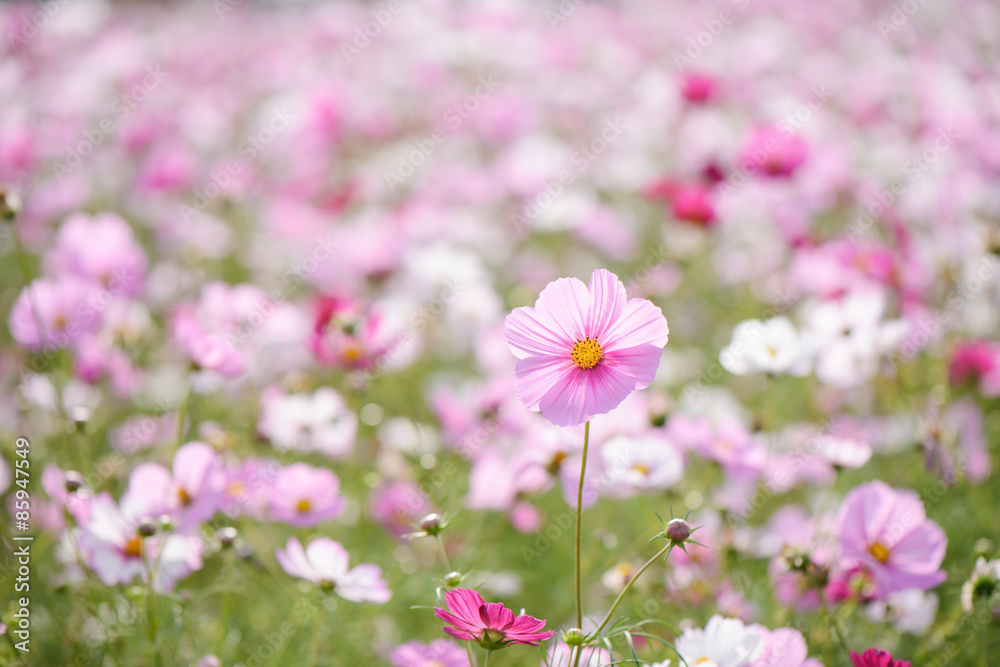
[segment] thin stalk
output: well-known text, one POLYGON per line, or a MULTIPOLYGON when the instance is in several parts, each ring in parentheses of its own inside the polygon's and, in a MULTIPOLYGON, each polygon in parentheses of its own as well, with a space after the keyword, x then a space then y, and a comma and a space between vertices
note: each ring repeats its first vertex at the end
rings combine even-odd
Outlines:
POLYGON ((175 442, 175 450, 180 447, 184 433, 184 428, 189 404, 191 397, 191 388, 189 387, 186 392, 185 396, 178 409, 178 421, 175 442))
POLYGON ((322 613, 323 608, 322 604, 317 604, 314 614, 314 625, 310 644, 308 662, 308 667, 314 667, 318 653, 320 629, 321 629, 322 613))
POLYGON ((469 667, 478 667, 474 657, 471 647, 470 643, 466 642, 465 647, 466 647, 469 661, 469 667))
POLYGON ((675 545, 671 541, 645 563, 625 586, 618 596, 602 621, 594 632, 595 636, 601 632, 610 620, 614 612, 626 594, 638 579, 652 564, 668 554, 675 545))
POLYGON ((483 664, 483 667, 487 667, 489 662, 492 651, 490 650, 489 652, 488 650, 483 664))
POLYGON ((218 646, 216 653, 220 660, 224 659, 223 653, 225 645, 225 640, 228 634, 228 628, 231 610, 231 605, 232 589, 234 581, 232 563, 233 559, 229 549, 226 549, 224 553, 223 580, 225 588, 222 604, 221 625, 218 646))
POLYGON ((576 511, 575 554, 575 587, 576 609, 576 628, 582 628, 582 599, 581 576, 581 545, 582 523, 582 501, 589 442, 589 433, 590 421, 585 424, 583 451, 580 477, 578 487, 576 511))
POLYGON ((439 535, 435 535, 435 539, 446 570, 446 574, 452 571, 448 557, 442 541, 439 535))

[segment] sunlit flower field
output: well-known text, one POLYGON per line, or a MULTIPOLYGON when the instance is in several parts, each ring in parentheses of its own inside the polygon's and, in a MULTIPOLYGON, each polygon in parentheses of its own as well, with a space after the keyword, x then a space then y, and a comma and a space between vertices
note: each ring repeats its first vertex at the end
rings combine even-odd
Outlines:
POLYGON ((987 667, 1000 664, 1000 221, 1000 7, 989 1, 646 0, 410 0, 268 3, 239 0, 170 3, 51 0, 0 4, 0 509, 0 665, 58 666, 696 667, 987 667))

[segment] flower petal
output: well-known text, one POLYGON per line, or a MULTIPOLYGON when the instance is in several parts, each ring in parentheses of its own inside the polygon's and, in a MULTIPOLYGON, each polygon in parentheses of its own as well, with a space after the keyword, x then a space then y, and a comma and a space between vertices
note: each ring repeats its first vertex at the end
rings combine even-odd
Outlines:
POLYGON ((600 341, 621 315, 627 301, 627 296, 624 284, 612 273, 604 269, 598 269, 593 272, 588 288, 590 301, 585 324, 586 331, 589 336, 600 341))
POLYGON ((561 278, 550 283, 542 290, 535 304, 535 308, 539 316, 539 321, 545 323, 550 330, 562 333, 565 338, 574 342, 586 337, 585 319, 590 307, 590 295, 585 285, 577 278, 561 278))
POLYGON ((603 335, 599 341, 605 353, 637 346, 651 344, 661 348, 668 342, 669 326, 660 308, 646 299, 630 299, 626 304, 619 318, 603 335))
POLYGON ((564 358, 548 356, 540 356, 519 360, 515 367, 514 385, 516 394, 523 404, 530 410, 537 410, 540 400, 554 388, 558 386, 563 387, 573 373, 579 370, 568 356, 564 358))
POLYGON ((573 368, 565 375, 565 380, 554 385, 541 399, 538 403, 539 408, 543 415, 555 425, 564 427, 581 425, 593 415, 586 412, 587 392, 587 371, 577 368, 573 368))
POLYGON ((513 310, 507 317, 505 321, 504 336, 513 354, 520 359, 529 357, 550 355, 554 356, 569 355, 575 340, 568 337, 563 330, 537 309, 529 307, 521 307, 513 310))

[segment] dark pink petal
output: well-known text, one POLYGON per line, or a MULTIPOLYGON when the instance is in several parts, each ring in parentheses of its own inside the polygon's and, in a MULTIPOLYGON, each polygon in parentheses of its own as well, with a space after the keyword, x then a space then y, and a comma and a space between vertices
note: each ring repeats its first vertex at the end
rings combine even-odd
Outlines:
POLYGON ((544 628, 546 621, 542 619, 537 619, 527 615, 520 615, 515 618, 509 630, 516 633, 531 633, 536 632, 544 628))
POLYGON ((479 616, 486 628, 495 629, 502 629, 514 620, 514 616, 513 612, 507 609, 500 603, 485 603, 479 609, 479 616))
POLYGON ((539 320, 547 324, 554 331, 562 333, 565 338, 574 342, 586 337, 585 320, 590 304, 590 295, 585 285, 576 278, 561 278, 548 284, 541 292, 535 306, 539 320))
POLYGON ((522 307, 513 310, 505 320, 504 336, 513 354, 520 359, 538 355, 564 356, 568 358, 576 339, 567 337, 557 325, 549 318, 534 308, 522 307))
POLYGON ((537 410, 541 399, 556 387, 561 391, 568 383, 572 375, 581 371, 568 356, 564 357, 539 356, 519 360, 515 366, 514 387, 519 400, 530 410, 537 410))
POLYGON ((476 641, 476 636, 468 632, 449 627, 443 627, 444 632, 456 639, 464 641, 476 641))
POLYGON ((481 596, 475 591, 470 589, 456 588, 446 593, 445 598, 448 609, 457 616, 461 618, 473 626, 479 627, 479 608, 484 602, 481 596))
POLYGON ((655 345, 661 348, 668 342, 669 328, 660 308, 645 299, 630 299, 626 304, 619 319, 598 339, 605 353, 643 345, 655 345))
POLYGON ((461 630, 467 631, 475 633, 483 628, 477 618, 475 622, 471 619, 465 619, 438 608, 435 608, 435 616, 461 630))
POLYGON ((604 269, 598 269, 593 272, 588 288, 590 302, 585 323, 586 332, 590 337, 601 340, 621 315, 627 301, 627 296, 624 284, 612 273, 604 269))

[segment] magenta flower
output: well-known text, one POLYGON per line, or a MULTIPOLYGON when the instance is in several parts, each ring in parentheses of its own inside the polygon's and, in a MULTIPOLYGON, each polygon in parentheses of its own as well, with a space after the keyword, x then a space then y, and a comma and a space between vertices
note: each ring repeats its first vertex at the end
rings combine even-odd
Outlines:
POLYGON ((854 488, 843 501, 837 520, 837 530, 843 555, 847 560, 844 567, 862 566, 870 573, 877 598, 882 598, 889 593, 909 588, 930 589, 942 583, 947 575, 940 570, 947 544, 946 536, 938 524, 927 519, 923 504, 914 492, 896 490, 877 480, 854 488))
POLYGON ((849 654, 855 667, 910 667, 911 661, 894 660, 888 651, 872 648, 867 650, 861 655, 852 650, 849 654))
POLYGON ((482 647, 491 651, 515 644, 539 645, 554 635, 553 631, 542 631, 546 622, 527 615, 515 616, 511 610, 507 609, 500 603, 486 603, 475 590, 456 588, 446 593, 445 598, 448 611, 436 608, 434 614, 453 627, 445 627, 444 631, 454 638, 465 641, 475 641, 482 647))
POLYGON ((550 283, 541 293, 534 307, 517 308, 506 317, 505 337, 512 352, 518 359, 514 383, 518 397, 530 410, 538 410, 556 426, 575 426, 615 409, 633 390, 646 388, 655 375, 669 331, 667 322, 660 309, 646 299, 628 299, 623 283, 613 273, 600 269, 592 274, 589 286, 574 278, 563 278, 550 283))
POLYGON ((276 550, 276 559, 283 569, 292 576, 308 580, 321 587, 332 590, 345 599, 356 602, 386 603, 391 597, 391 593, 378 566, 373 564, 361 564, 349 569, 349 555, 342 545, 328 538, 319 537, 315 539, 304 549, 298 539, 290 538, 284 551, 276 550))

